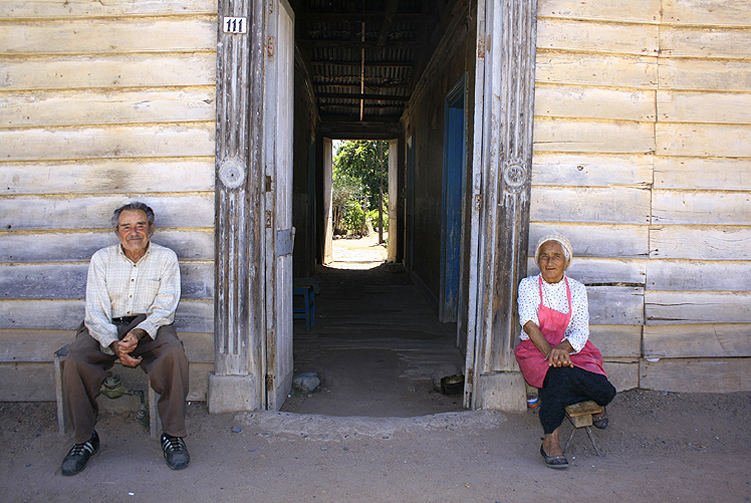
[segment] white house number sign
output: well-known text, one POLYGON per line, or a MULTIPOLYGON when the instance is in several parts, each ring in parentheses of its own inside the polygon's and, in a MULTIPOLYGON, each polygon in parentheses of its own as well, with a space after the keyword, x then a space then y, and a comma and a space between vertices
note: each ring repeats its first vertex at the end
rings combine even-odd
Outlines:
POLYGON ((223 17, 223 32, 230 34, 247 34, 247 17, 223 17))

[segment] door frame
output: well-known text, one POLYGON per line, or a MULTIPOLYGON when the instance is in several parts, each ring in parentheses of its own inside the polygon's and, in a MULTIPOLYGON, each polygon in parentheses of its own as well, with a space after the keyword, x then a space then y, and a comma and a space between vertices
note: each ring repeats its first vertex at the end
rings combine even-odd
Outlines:
POLYGON ((470 408, 497 408, 509 410, 525 410, 524 383, 514 357, 513 348, 520 329, 515 307, 518 284, 525 274, 528 251, 529 215, 533 142, 537 1, 479 0, 477 7, 477 36, 475 71, 472 184, 472 199, 470 221, 469 280, 464 406, 470 408))
POLYGON ((293 291, 293 251, 295 230, 292 226, 293 177, 294 93, 294 32, 295 14, 287 0, 269 0, 266 12, 266 31, 267 49, 265 53, 264 125, 265 181, 264 213, 265 227, 265 335, 262 339, 263 354, 261 374, 264 378, 264 409, 279 410, 291 389, 293 368, 293 318, 292 313, 293 291), (283 31, 286 19, 291 27, 285 34, 291 38, 285 40, 283 31), (287 96, 278 95, 286 90, 287 96))

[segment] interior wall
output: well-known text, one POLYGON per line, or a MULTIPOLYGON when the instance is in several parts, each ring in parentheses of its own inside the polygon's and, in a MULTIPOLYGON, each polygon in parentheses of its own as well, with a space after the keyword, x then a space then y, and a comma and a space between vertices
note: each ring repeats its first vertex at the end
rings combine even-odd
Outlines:
MULTIPOLYGON (((450 25, 448 33, 444 34, 444 39, 452 43, 441 44, 418 85, 405 115, 404 141, 414 135, 415 184, 414 203, 414 258, 411 268, 412 277, 424 288, 437 310, 440 286, 442 186, 444 127, 444 102, 447 94, 468 68, 466 45, 468 41, 468 26, 466 22, 466 5, 462 2, 457 2, 458 21, 450 25)), ((474 39, 470 43, 474 48, 474 39)))
POLYGON ((294 277, 308 277, 314 274, 316 261, 319 224, 317 217, 321 211, 316 210, 320 203, 316 196, 317 191, 316 146, 316 130, 317 118, 314 99, 311 90, 310 79, 300 59, 296 57, 294 82, 293 161, 293 225, 296 230, 293 257, 294 277))

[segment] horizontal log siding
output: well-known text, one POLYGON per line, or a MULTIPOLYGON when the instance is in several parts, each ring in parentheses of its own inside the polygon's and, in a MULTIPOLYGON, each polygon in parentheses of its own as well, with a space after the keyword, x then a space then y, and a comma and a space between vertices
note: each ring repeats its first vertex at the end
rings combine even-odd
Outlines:
POLYGON ((82 317, 87 264, 94 250, 117 242, 108 225, 112 209, 135 198, 145 201, 155 209, 158 228, 153 241, 176 250, 180 260, 183 296, 175 322, 185 342, 191 365, 191 400, 205 400, 207 372, 213 368, 214 222, 214 154, 216 39, 216 2, 211 0, 121 0, 109 2, 27 0, 2 2, 0 9, 0 163, 0 347, 0 371, 23 392, 0 395, 0 400, 53 400, 51 352, 69 341, 82 317))
MULTIPOLYGON (((748 264, 751 236, 751 59, 747 49, 751 40, 751 4, 742 0, 646 0, 622 1, 539 0, 535 122, 535 144, 530 233, 530 256, 540 236, 557 230, 571 238, 576 258, 569 275, 583 281, 589 290, 593 338, 609 362, 638 361, 639 375, 631 374, 634 386, 685 391, 711 391, 701 373, 712 372, 711 382, 720 382, 719 391, 751 390, 746 358, 751 357, 751 268, 748 264), (612 342, 616 333, 623 343, 612 342)), ((529 272, 538 272, 530 257, 529 272)))

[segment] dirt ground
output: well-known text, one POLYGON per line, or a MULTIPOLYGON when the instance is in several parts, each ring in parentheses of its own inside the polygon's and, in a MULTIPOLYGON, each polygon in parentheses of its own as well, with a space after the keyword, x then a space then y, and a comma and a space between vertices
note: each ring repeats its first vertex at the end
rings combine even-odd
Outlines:
POLYGON ((61 477, 59 466, 70 441, 57 433, 53 403, 0 403, 2 454, 0 458, 0 500, 7 502, 70 501, 153 502, 193 501, 308 502, 501 502, 558 500, 565 501, 711 501, 738 502, 751 501, 751 467, 748 456, 751 434, 751 393, 716 395, 630 391, 619 394, 610 408, 611 427, 595 433, 606 456, 596 457, 583 432, 577 431, 568 453, 571 465, 567 471, 546 469, 538 453, 541 431, 535 413, 506 414, 490 411, 445 413, 411 418, 340 417, 267 412, 209 415, 203 403, 189 405, 187 442, 193 459, 188 469, 173 473, 164 464, 158 444, 129 413, 103 416, 98 425, 102 446, 83 473, 73 477, 61 477))
MULTIPOLYGON (((309 396, 294 395, 284 407, 291 412, 261 412, 209 415, 204 403, 189 403, 187 443, 193 460, 187 470, 172 472, 164 463, 159 444, 136 419, 134 411, 102 415, 97 428, 103 444, 84 472, 70 478, 60 475, 60 464, 71 443, 70 439, 58 433, 54 403, 0 403, 0 502, 282 502, 538 502, 548 500, 587 502, 696 501, 751 502, 751 420, 751 392, 728 394, 691 394, 632 390, 620 393, 608 408, 611 424, 607 430, 594 432, 605 457, 595 455, 584 432, 577 431, 567 453, 571 466, 562 472, 545 468, 538 451, 542 433, 535 409, 517 415, 490 411, 461 411, 459 401, 413 385, 398 392, 407 407, 396 410, 393 400, 343 384, 347 378, 336 374, 335 362, 341 355, 320 360, 311 352, 303 362, 324 366, 325 386, 309 396), (368 397, 368 407, 355 403, 357 397, 368 397)), ((312 348, 323 344, 347 354, 351 347, 341 345, 347 326, 321 319, 321 328, 301 334, 312 348), (326 329, 332 334, 334 343, 323 340, 326 329)), ((436 356, 429 361, 407 359, 416 351, 400 350, 408 356, 388 365, 388 347, 371 356, 376 367, 392 367, 422 383, 425 376, 408 374, 444 358, 436 356)), ((440 328, 423 323, 424 331, 414 340, 447 336, 440 328)), ((377 302, 386 284, 366 287, 373 295, 364 302, 377 302)), ((379 389, 391 389, 396 381, 376 380, 379 389)), ((395 308, 380 306, 393 319, 403 315, 395 308)), ((323 304, 321 314, 333 314, 337 308, 323 304)), ((371 264, 354 253, 345 259, 371 264)), ((373 345, 373 335, 366 333, 360 338, 373 345)), ((365 246, 362 242, 345 244, 352 249, 365 246)), ((410 303, 409 311, 425 314, 410 303)), ((571 429, 564 425, 563 439, 571 429)))

